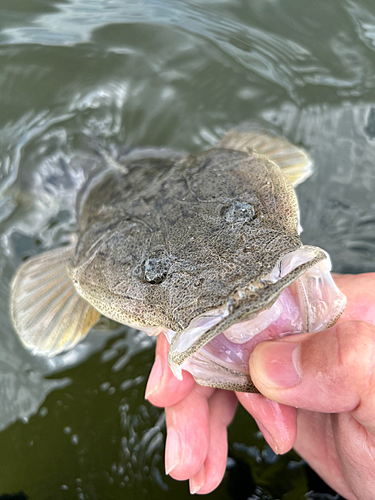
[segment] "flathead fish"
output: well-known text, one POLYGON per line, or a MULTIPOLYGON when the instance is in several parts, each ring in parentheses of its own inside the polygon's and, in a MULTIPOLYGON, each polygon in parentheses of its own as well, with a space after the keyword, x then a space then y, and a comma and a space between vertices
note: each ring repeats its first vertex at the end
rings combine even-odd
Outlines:
POLYGON ((109 159, 106 171, 86 186, 80 195, 78 238, 74 244, 48 251, 30 259, 18 269, 11 286, 11 313, 15 328, 23 344, 37 354, 52 356, 73 347, 84 338, 102 314, 118 322, 146 331, 150 335, 165 334, 170 344, 168 361, 173 373, 181 379, 183 370, 189 371, 200 385, 250 392, 256 391, 250 379, 248 363, 251 352, 260 341, 294 333, 318 331, 331 326, 344 310, 346 299, 335 285, 330 274, 331 266, 328 254, 317 247, 303 245, 300 239, 299 211, 294 187, 311 175, 311 161, 305 152, 279 137, 250 128, 229 131, 214 149, 185 157, 170 153, 129 155, 121 162, 109 159))

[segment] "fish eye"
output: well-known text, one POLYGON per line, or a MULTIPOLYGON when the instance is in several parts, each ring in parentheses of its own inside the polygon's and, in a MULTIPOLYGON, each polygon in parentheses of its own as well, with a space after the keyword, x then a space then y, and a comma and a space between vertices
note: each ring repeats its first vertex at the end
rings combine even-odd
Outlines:
POLYGON ((255 208, 252 204, 239 201, 235 200, 232 204, 228 206, 222 207, 220 214, 228 223, 234 223, 241 222, 243 223, 248 222, 256 218, 256 213, 255 208))
POLYGON ((152 284, 159 284, 163 282, 166 277, 171 263, 169 258, 165 255, 160 256, 153 256, 149 258, 145 261, 143 265, 144 271, 144 279, 147 283, 152 284))

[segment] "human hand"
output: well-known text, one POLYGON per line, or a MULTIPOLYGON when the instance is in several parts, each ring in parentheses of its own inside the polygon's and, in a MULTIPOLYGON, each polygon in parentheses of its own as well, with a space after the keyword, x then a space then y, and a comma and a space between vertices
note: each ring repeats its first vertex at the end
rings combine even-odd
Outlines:
MULTIPOLYGON (((165 407, 167 434, 165 457, 165 472, 178 480, 189 480, 191 493, 205 494, 215 489, 220 483, 225 472, 228 448, 227 441, 227 427, 233 418, 238 401, 234 392, 199 386, 188 372, 183 371, 183 380, 179 381, 170 370, 167 360, 169 345, 164 335, 158 335, 155 360, 146 389, 146 399, 156 406, 165 407)), ((245 408, 252 414, 270 445, 277 453, 285 453, 292 447, 296 433, 296 409, 269 400, 260 394, 243 394, 245 408), (269 434, 267 429, 277 425, 278 433, 273 439, 269 434)))
MULTIPOLYGON (((337 286, 347 296, 348 304, 344 313, 336 325, 327 331, 292 336, 273 342, 264 342, 255 348, 250 362, 252 380, 263 395, 279 403, 297 408, 297 433, 294 448, 327 483, 344 497, 350 500, 369 500, 375 498, 375 373, 375 273, 355 276, 334 276, 337 286), (293 364, 290 354, 296 348, 293 364)), ((278 433, 275 425, 269 428, 270 433, 278 433)), ((246 405, 243 395, 238 394, 239 398, 246 405)))
MULTIPOLYGON (((348 299, 347 308, 337 324, 328 331, 290 336, 276 341, 265 342, 256 347, 250 359, 251 377, 263 395, 236 393, 240 402, 256 420, 265 438, 276 453, 285 453, 293 446, 324 480, 349 500, 373 498, 375 475, 371 473, 375 450, 375 427, 374 406, 371 388, 373 384, 371 377, 375 346, 375 315, 375 273, 355 276, 335 276, 336 283, 348 299), (283 346, 290 352, 295 346, 299 354, 299 376, 292 379, 294 386, 286 389, 271 385, 270 377, 284 373, 283 384, 287 381, 285 374, 288 368, 286 353, 281 354, 283 346), (368 323, 347 322, 363 320, 368 323)), ((159 362, 154 365, 145 394, 154 405, 166 407, 167 428, 166 469, 174 479, 190 479, 191 492, 208 493, 220 483, 225 470, 227 451, 226 427, 233 416, 236 402, 233 393, 200 387, 188 373, 184 372, 184 380, 180 382, 174 378, 167 364, 168 342, 160 335, 157 346, 157 358, 159 362)))

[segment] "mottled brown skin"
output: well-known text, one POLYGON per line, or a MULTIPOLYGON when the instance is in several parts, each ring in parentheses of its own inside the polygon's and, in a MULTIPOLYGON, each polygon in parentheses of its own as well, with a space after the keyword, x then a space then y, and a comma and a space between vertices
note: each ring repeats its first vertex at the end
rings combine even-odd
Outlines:
POLYGON ((81 294, 103 314, 121 322, 141 328, 145 326, 162 326, 178 332, 186 328, 192 319, 205 312, 225 304, 238 290, 268 274, 282 256, 302 246, 298 233, 298 207, 294 190, 277 166, 266 158, 251 150, 247 152, 216 148, 181 159, 144 159, 128 163, 124 169, 111 170, 90 191, 84 203, 80 219, 80 234, 72 267, 72 277, 81 294))

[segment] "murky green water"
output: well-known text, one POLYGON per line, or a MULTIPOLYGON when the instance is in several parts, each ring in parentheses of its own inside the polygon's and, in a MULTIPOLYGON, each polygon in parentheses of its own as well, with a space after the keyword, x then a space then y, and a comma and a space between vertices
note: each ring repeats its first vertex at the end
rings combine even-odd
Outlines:
MULTIPOLYGON (((126 328, 108 331, 105 323, 73 351, 52 359, 34 358, 19 345, 8 318, 8 289, 12 273, 24 258, 67 241, 75 223, 75 196, 80 187, 99 161, 89 144, 93 136, 111 147, 141 145, 166 146, 191 152, 212 146, 224 130, 247 119, 262 119, 311 152, 317 166, 314 176, 298 189, 301 206, 304 242, 321 246, 331 254, 336 272, 375 271, 375 8, 373 0, 253 0, 248 2, 237 0, 136 0, 0 0, 0 348, 0 494, 22 492, 30 499, 79 499, 190 498, 187 485, 166 478, 163 471, 164 429, 163 413, 143 400, 146 380, 153 360, 153 342, 143 334, 126 328)), ((230 430, 230 455, 226 476, 220 488, 208 497, 214 499, 337 499, 293 453, 278 458, 272 454, 249 416, 240 411, 230 430)))

